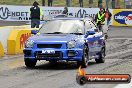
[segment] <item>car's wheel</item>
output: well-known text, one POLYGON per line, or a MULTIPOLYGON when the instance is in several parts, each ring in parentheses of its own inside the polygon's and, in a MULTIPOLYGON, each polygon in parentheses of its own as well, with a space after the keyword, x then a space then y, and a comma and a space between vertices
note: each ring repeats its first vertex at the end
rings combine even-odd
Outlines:
POLYGON ((83 51, 82 61, 78 61, 77 64, 79 66, 81 66, 85 68, 88 66, 89 56, 88 52, 88 48, 85 44, 83 51))
POLYGON ((105 61, 105 48, 102 48, 101 52, 99 54, 99 58, 97 59, 95 59, 96 63, 104 63, 105 61))
POLYGON ((25 62, 26 67, 30 68, 34 68, 37 62, 37 60, 34 60, 26 59, 24 60, 25 62))

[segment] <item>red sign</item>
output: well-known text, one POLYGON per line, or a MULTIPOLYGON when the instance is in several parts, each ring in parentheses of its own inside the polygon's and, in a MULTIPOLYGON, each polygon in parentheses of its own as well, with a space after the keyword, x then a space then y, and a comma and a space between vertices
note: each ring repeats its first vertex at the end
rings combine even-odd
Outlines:
POLYGON ((20 48, 21 50, 24 46, 26 41, 31 35, 31 33, 26 33, 28 34, 22 34, 20 37, 20 48))

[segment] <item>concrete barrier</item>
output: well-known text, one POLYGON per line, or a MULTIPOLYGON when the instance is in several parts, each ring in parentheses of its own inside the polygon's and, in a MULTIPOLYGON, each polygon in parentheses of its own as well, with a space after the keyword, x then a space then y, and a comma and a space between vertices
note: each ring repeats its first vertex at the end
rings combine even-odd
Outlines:
POLYGON ((1 42, 0 43, 0 57, 3 56, 4 56, 4 49, 1 42))
POLYGON ((16 54, 20 54, 23 53, 23 47, 24 49, 25 42, 31 35, 31 29, 18 29, 20 30, 15 29, 13 30, 12 30, 7 40, 7 54, 12 55, 16 54))
POLYGON ((11 27, 0 27, 0 40, 2 45, 5 50, 6 50, 7 46, 7 40, 10 33, 12 29, 11 27))
POLYGON ((24 25, 22 26, 8 26, 0 27, 0 40, 2 44, 5 51, 6 51, 7 47, 7 40, 10 34, 11 30, 17 29, 17 30, 21 29, 19 30, 23 29, 27 29, 26 28, 30 29, 30 26, 28 25, 24 25))

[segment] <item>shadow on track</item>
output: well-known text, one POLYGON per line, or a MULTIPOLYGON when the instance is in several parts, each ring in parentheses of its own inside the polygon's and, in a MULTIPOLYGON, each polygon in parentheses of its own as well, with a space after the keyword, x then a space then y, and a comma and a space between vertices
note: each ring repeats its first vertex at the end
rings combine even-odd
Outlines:
MULTIPOLYGON (((76 63, 77 62, 58 62, 53 64, 48 62, 49 63, 43 63, 45 64, 38 65, 34 68, 31 69, 45 70, 69 70, 78 69, 78 67, 76 63)), ((89 62, 89 64, 87 68, 92 65, 96 64, 96 62, 89 62)))

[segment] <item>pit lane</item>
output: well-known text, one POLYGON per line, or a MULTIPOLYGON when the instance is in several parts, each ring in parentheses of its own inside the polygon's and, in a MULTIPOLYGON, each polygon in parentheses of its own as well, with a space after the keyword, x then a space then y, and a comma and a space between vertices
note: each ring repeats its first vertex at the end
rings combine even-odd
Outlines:
MULTIPOLYGON (((56 64, 51 64, 45 61, 41 61, 37 64, 36 68, 32 69, 27 69, 24 64, 23 59, 23 55, 19 55, 18 57, 12 57, 12 56, 5 59, 0 59, 0 88, 102 88, 103 86, 106 88, 113 88, 118 84, 87 84, 83 86, 78 85, 76 82, 76 77, 77 69, 76 63, 71 62, 67 63, 63 62, 60 62, 56 64)), ((110 27, 110 29, 108 33, 109 37, 106 44, 106 63, 96 64, 94 60, 93 60, 89 62, 89 66, 86 68, 86 72, 88 73, 107 74, 114 73, 118 74, 120 73, 124 74, 128 74, 132 75, 132 58, 131 60, 132 56, 131 54, 132 52, 132 27, 110 27)))

